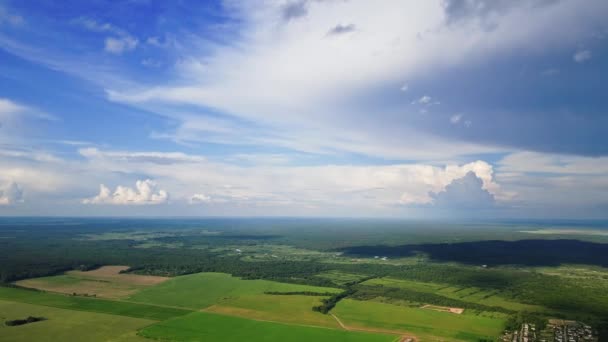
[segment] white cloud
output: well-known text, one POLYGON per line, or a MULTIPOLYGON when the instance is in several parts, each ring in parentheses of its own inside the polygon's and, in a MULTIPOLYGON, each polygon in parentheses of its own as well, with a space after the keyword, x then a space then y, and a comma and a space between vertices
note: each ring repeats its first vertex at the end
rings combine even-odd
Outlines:
POLYGON ((210 196, 203 194, 195 194, 191 196, 190 201, 191 204, 206 203, 210 203, 212 200, 210 196))
POLYGON ((403 93, 404 92, 408 91, 409 87, 408 84, 403 84, 400 89, 403 93))
POLYGON ((432 99, 430 96, 426 95, 425 95, 416 101, 420 104, 427 104, 431 103, 432 99))
POLYGON ((22 188, 16 182, 11 182, 0 188, 0 205, 11 205, 17 203, 23 202, 23 192, 22 188))
POLYGON ((436 207, 452 209, 475 209, 492 207, 495 203, 494 196, 487 190, 483 188, 483 181, 472 171, 468 171, 464 177, 455 179, 441 191, 429 195, 433 199, 432 203, 436 207))
POLYGON ((109 188, 102 184, 100 186, 99 194, 94 197, 83 200, 83 204, 101 204, 124 205, 149 205, 166 203, 169 198, 169 194, 164 189, 157 190, 157 186, 155 182, 149 179, 144 180, 138 180, 136 183, 135 189, 128 187, 119 185, 113 193, 109 188))
POLYGON ((0 98, 0 118, 19 113, 23 112, 28 108, 26 107, 18 104, 8 99, 4 98, 0 98))
POLYGON ((450 117, 450 122, 455 125, 461 122, 463 115, 461 114, 456 114, 450 117))
POLYGON ((110 23, 99 22, 93 19, 85 17, 80 17, 72 20, 72 22, 85 28, 90 31, 100 33, 109 33, 113 35, 112 37, 106 37, 104 44, 104 50, 109 53, 120 55, 124 52, 133 50, 138 46, 139 41, 125 30, 110 23))
POLYGON ((578 63, 583 63, 592 58, 592 52, 589 50, 578 50, 573 56, 573 60, 578 63))
POLYGON ((82 148, 78 150, 79 154, 90 159, 95 159, 103 162, 112 160, 119 161, 138 163, 165 164, 201 163, 206 160, 203 156, 188 155, 181 152, 141 152, 119 151, 101 151, 96 148, 82 148))
MULTIPOLYGON (((588 28, 601 22, 601 14, 607 7, 600 1, 583 7, 573 0, 537 4, 524 1, 494 11, 483 11, 485 21, 491 21, 492 30, 480 22, 477 12, 454 21, 447 19, 445 2, 440 0, 423 2, 385 1, 381 7, 364 0, 299 2, 286 7, 285 1, 267 1, 262 5, 254 1, 228 2, 228 8, 242 23, 239 38, 228 45, 210 44, 204 37, 196 38, 196 32, 180 45, 187 47, 206 46, 203 50, 179 50, 184 57, 176 67, 175 79, 168 85, 162 84, 108 89, 109 98, 114 101, 126 102, 156 112, 164 106, 163 113, 186 124, 197 115, 184 116, 167 107, 198 106, 203 117, 207 108, 213 108, 238 118, 287 133, 290 141, 303 145, 315 144, 315 140, 305 136, 311 132, 318 132, 328 143, 324 150, 342 151, 343 145, 348 145, 346 151, 386 157, 396 157, 390 150, 401 150, 399 157, 405 158, 410 151, 429 156, 439 152, 453 141, 445 141, 436 149, 422 151, 418 142, 425 139, 419 135, 404 134, 403 129, 414 130, 406 121, 408 116, 391 115, 404 108, 395 108, 390 104, 366 107, 363 96, 368 90, 412 80, 445 67, 476 62, 516 48, 544 48, 569 44, 586 34, 588 28), (328 28, 336 27, 336 18, 356 26, 357 32, 342 39, 325 39, 328 28), (556 28, 554 22, 570 23, 574 30, 556 28), (386 126, 402 128, 394 131, 387 130, 386 126)), ((460 155, 477 153, 479 147, 469 145, 459 147, 460 155)), ((189 138, 206 139, 204 132, 190 132, 189 138)), ((429 99, 426 105, 437 104, 429 99)))
POLYGON ((138 40, 130 36, 126 36, 118 38, 110 37, 105 38, 105 44, 104 48, 106 52, 119 55, 126 51, 130 51, 136 48, 138 44, 138 40))

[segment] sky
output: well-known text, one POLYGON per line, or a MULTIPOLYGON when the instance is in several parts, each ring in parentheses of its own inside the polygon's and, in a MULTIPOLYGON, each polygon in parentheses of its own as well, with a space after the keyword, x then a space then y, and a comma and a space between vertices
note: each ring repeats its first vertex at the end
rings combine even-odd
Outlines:
POLYGON ((311 216, 425 218, 549 218, 608 219, 608 2, 603 0, 259 0, 189 1, 115 0, 0 0, 0 216, 311 216))

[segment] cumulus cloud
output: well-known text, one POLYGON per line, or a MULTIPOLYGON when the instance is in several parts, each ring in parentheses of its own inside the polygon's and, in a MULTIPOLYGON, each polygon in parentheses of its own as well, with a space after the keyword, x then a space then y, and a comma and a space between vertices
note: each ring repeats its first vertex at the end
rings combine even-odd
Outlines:
POLYGON ((487 190, 483 188, 483 180, 477 176, 474 172, 470 171, 464 177, 456 179, 446 186, 443 191, 435 193, 433 192, 429 194, 433 201, 432 202, 435 207, 442 208, 467 209, 484 208, 492 207, 495 202, 494 196, 487 190))
POLYGON ((160 189, 157 190, 157 184, 153 181, 149 179, 144 180, 138 180, 134 188, 119 185, 112 194, 111 189, 101 183, 99 194, 91 198, 83 200, 83 204, 100 204, 123 205, 147 205, 167 203, 169 196, 167 191, 160 189))
POLYGON ((592 58, 592 52, 589 50, 578 50, 573 56, 573 60, 578 63, 583 63, 587 61, 592 58))
POLYGON ((190 201, 191 204, 208 203, 209 203, 212 201, 211 197, 205 194, 199 193, 200 194, 195 194, 191 196, 190 201))
POLYGON ((0 205, 9 205, 17 203, 23 202, 23 191, 21 187, 16 182, 11 182, 5 186, 0 188, 0 205))

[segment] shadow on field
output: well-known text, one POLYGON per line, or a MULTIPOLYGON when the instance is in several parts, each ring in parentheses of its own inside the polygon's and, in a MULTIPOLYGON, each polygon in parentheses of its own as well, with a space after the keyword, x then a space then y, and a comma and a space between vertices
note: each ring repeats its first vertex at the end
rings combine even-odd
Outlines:
POLYGON ((516 265, 539 266, 557 266, 561 264, 584 264, 608 267, 608 244, 596 243, 565 239, 557 240, 529 240, 507 241, 487 241, 452 243, 388 246, 358 246, 341 249, 346 255, 365 257, 379 256, 384 257, 407 257, 422 253, 426 254, 432 261, 453 262, 480 265, 516 265))

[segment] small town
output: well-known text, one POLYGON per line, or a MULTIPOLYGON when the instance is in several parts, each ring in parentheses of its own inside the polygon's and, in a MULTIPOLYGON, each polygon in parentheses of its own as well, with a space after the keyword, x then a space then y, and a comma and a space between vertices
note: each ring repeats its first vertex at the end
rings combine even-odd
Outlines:
POLYGON ((594 342, 599 341, 591 326, 580 322, 574 321, 551 319, 544 330, 537 330, 535 324, 527 323, 523 323, 518 331, 505 331, 501 338, 502 342, 573 342, 590 341, 594 342))

